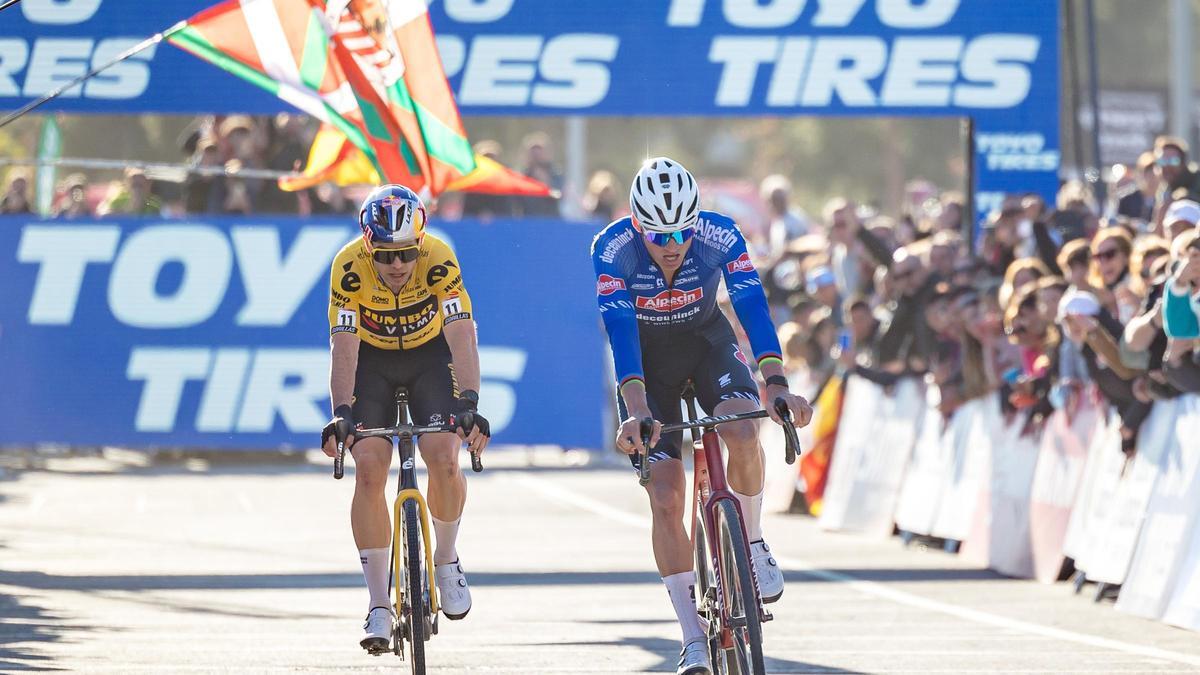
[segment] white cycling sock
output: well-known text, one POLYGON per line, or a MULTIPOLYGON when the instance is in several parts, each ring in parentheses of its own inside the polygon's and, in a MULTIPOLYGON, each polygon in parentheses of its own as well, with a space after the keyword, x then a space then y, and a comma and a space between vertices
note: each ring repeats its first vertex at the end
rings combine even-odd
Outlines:
POLYGON ((750 496, 742 494, 730 487, 730 490, 738 500, 740 508, 747 531, 747 542, 754 542, 762 539, 761 520, 762 503, 764 490, 760 489, 756 495, 750 496))
POLYGON ((392 608, 392 602, 390 598, 389 577, 389 562, 391 555, 391 547, 384 548, 360 549, 359 553, 370 598, 369 610, 378 607, 392 608))
POLYGON ((703 639, 705 635, 699 621, 695 596, 695 574, 692 570, 667 576, 662 578, 666 587, 674 609, 682 629, 684 645, 696 639, 703 639))
POLYGON ((431 515, 436 541, 434 556, 435 566, 454 562, 458 560, 458 556, 455 544, 460 523, 461 517, 453 521, 442 521, 431 515))

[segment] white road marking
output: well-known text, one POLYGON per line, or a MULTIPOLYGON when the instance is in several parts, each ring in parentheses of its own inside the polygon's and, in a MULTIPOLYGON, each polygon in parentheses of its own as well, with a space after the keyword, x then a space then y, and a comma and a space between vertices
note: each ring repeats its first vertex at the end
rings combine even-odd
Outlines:
MULTIPOLYGON (((1200 666, 1200 656, 1100 637, 1032 623, 938 601, 891 588, 881 583, 863 580, 849 575, 824 569, 801 559, 774 555, 785 569, 795 570, 819 579, 845 584, 855 591, 906 606, 949 615, 977 623, 1002 628, 1040 637, 1049 638, 1194 666, 1200 666)), ((514 480, 553 500, 572 505, 606 518, 645 529, 650 529, 650 519, 627 512, 605 503, 568 490, 543 478, 524 474, 514 475, 514 480)))

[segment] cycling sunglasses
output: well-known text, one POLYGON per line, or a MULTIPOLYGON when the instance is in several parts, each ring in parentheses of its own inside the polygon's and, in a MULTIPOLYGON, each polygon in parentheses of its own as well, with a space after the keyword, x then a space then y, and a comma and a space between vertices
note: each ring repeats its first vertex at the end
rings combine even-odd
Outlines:
POLYGON ((680 245, 685 243, 692 238, 695 232, 694 228, 690 228, 669 233, 662 233, 647 231, 642 232, 646 241, 660 247, 665 246, 672 241, 680 245))
POLYGON ((399 249, 375 249, 372 253, 373 259, 380 264, 389 265, 397 258, 404 263, 415 261, 419 257, 420 249, 416 246, 399 249))
POLYGON ((1155 160, 1155 164, 1161 167, 1179 167, 1182 163, 1182 159, 1177 156, 1164 156, 1155 160))

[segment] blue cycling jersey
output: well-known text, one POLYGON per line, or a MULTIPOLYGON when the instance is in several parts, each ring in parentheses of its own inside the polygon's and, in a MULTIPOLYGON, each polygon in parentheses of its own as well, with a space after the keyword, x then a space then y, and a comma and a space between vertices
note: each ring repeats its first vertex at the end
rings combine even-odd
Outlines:
POLYGON ((594 238, 591 254, 597 277, 597 298, 612 350, 619 384, 632 379, 644 379, 642 349, 666 345, 685 334, 699 335, 712 341, 733 337, 729 323, 716 305, 719 282, 723 275, 733 308, 749 337, 756 361, 780 357, 781 350, 758 274, 750 259, 743 234, 731 218, 717 212, 701 211, 688 253, 670 285, 651 258, 642 238, 628 216, 610 224, 594 238))

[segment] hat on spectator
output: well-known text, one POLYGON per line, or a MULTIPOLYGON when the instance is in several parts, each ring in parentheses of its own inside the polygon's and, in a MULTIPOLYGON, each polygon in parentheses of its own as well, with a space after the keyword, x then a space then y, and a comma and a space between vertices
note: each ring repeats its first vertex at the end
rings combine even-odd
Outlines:
POLYGON ((809 270, 806 276, 806 289, 809 294, 813 294, 823 287, 835 284, 836 280, 830 268, 825 266, 819 266, 809 270))
POLYGON ((1170 204, 1163 221, 1164 226, 1169 226, 1174 223, 1182 221, 1195 225, 1200 221, 1200 203, 1190 200, 1175 200, 1170 204))
POLYGON ((1101 306, 1095 295, 1087 291, 1074 289, 1063 295, 1058 306, 1057 321, 1062 322, 1067 315, 1078 315, 1095 316, 1099 314, 1101 306))
POLYGON ((87 187, 87 180, 84 174, 80 173, 72 173, 65 178, 63 189, 68 191, 76 187, 85 188, 87 187))

